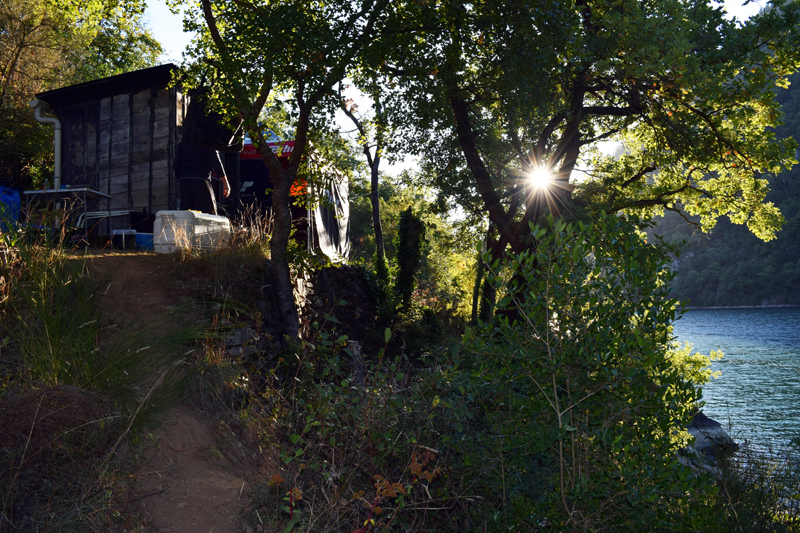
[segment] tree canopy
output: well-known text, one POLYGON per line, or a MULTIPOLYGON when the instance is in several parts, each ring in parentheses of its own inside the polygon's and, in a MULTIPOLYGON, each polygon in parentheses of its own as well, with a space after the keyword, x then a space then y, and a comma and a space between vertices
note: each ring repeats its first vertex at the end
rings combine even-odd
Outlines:
MULTIPOLYGON (((671 285, 673 289, 671 296, 690 306, 784 305, 800 303, 800 196, 800 184, 797 179, 800 168, 797 166, 776 176, 764 176, 769 180, 770 190, 766 199, 780 209, 785 222, 773 241, 763 242, 744 227, 735 225, 723 219, 709 233, 703 233, 675 213, 665 213, 664 218, 656 217, 657 226, 650 231, 671 242, 687 242, 682 252, 672 265, 677 274, 671 285)), ((780 104, 784 123, 775 130, 779 138, 797 137, 800 130, 798 107, 800 72, 789 76, 790 86, 777 92, 776 101, 780 104)), ((692 217, 691 221, 699 225, 699 217, 692 217)))
POLYGON ((790 140, 777 141, 766 127, 776 123, 780 113, 773 98, 775 89, 797 66, 798 6, 782 1, 745 23, 726 19, 722 9, 697 0, 620 1, 489 1, 477 3, 431 2, 395 7, 382 29, 383 45, 374 45, 366 58, 382 76, 387 115, 403 134, 395 137, 395 147, 412 151, 424 146, 425 166, 443 198, 486 213, 501 234, 494 248, 497 256, 509 245, 517 252, 527 247, 519 238, 528 224, 549 209, 561 213, 585 207, 650 215, 665 208, 700 215, 705 228, 711 228, 718 216, 727 215, 734 223, 744 223, 761 238, 770 239, 782 221, 778 209, 764 201, 768 184, 758 174, 779 171, 794 164, 794 143, 790 140), (625 142, 626 152, 620 157, 606 156, 597 149, 599 141, 625 142), (528 178, 541 168, 552 174, 552 184, 542 189, 528 178), (578 167, 587 171, 586 179, 576 180, 578 167))
MULTIPOLYGON (((790 139, 777 140, 770 128, 781 116, 773 94, 800 62, 800 4, 781 0, 746 22, 727 19, 723 9, 698 0, 534 0, 436 1, 393 3, 381 0, 319 2, 242 0, 202 0, 191 8, 185 25, 199 34, 192 51, 191 77, 210 84, 215 107, 243 123, 255 140, 259 135, 256 118, 267 103, 280 99, 291 107, 296 148, 286 173, 268 149, 261 155, 275 182, 276 226, 272 256, 280 258, 288 238, 288 221, 281 222, 286 189, 295 178, 310 131, 330 125, 333 110, 341 103, 335 87, 347 77, 382 102, 381 119, 388 126, 387 151, 422 154, 425 179, 438 191, 441 207, 456 202, 474 216, 488 218, 498 234, 491 249, 496 258, 530 247, 528 225, 550 212, 562 217, 601 210, 651 216, 665 209, 698 216, 707 230, 723 215, 764 239, 771 239, 782 220, 779 209, 765 200, 769 185, 760 175, 793 166, 795 143, 790 139), (623 142, 626 151, 615 158, 597 148, 605 141, 623 142), (530 177, 542 171, 552 178, 542 187, 530 177)), ((291 313, 287 295, 284 313, 291 313)), ((282 277, 288 292, 288 274, 282 277)))

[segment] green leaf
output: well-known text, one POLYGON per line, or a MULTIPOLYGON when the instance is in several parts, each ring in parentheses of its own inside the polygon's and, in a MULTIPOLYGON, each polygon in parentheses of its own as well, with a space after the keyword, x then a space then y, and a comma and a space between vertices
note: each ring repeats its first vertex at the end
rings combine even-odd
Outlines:
POLYGON ((392 334, 391 330, 390 328, 386 328, 384 332, 384 335, 385 343, 388 343, 391 338, 392 334))

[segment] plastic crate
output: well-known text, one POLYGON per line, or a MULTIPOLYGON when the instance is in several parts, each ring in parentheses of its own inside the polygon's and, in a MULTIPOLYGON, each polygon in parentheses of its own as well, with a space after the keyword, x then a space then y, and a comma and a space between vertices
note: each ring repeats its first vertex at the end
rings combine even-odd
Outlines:
POLYGON ((154 242, 153 233, 141 233, 137 232, 135 244, 137 249, 143 250, 147 250, 154 251, 154 242))

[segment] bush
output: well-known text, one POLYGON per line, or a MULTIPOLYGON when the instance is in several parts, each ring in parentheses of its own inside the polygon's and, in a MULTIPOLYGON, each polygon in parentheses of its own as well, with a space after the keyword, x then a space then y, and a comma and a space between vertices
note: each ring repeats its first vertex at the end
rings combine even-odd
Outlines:
POLYGON ((499 316, 468 335, 451 377, 457 391, 448 398, 450 433, 445 441, 459 458, 460 468, 479 481, 496 512, 498 525, 555 526, 557 530, 588 531, 608 528, 629 531, 696 529, 703 515, 689 510, 703 501, 695 495, 714 493, 710 478, 697 475, 677 461, 678 436, 690 420, 700 392, 670 360, 670 324, 675 316, 676 302, 667 298, 668 250, 660 244, 646 244, 634 225, 620 217, 601 215, 593 224, 568 224, 550 219, 546 227, 532 227, 531 251, 514 257, 508 267, 514 275, 503 277, 494 264, 493 278, 502 295, 497 308, 515 311, 510 316, 499 316))
MULTIPOLYGON (((257 431, 265 442, 279 443, 276 453, 280 458, 281 472, 257 484, 245 513, 255 528, 266 527, 266 531, 376 532, 393 530, 420 531, 419 526, 440 513, 426 511, 432 500, 447 498, 438 479, 442 471, 435 445, 437 439, 433 424, 430 381, 411 378, 402 356, 385 360, 385 347, 380 350, 374 363, 367 363, 362 384, 358 383, 360 359, 343 348, 346 337, 333 340, 322 332, 302 353, 284 354, 287 359, 278 370, 287 376, 282 387, 269 388, 255 398, 241 416, 252 432, 257 425, 270 426, 271 431, 257 431)), ((383 340, 388 344, 391 334, 387 329, 383 340)))

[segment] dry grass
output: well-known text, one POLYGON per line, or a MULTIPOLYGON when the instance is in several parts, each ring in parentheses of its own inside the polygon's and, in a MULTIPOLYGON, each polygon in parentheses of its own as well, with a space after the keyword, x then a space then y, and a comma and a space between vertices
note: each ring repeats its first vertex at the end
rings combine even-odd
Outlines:
POLYGON ((25 448, 28 458, 46 450, 51 450, 66 431, 73 433, 93 431, 92 427, 115 418, 110 412, 107 401, 97 394, 66 385, 37 389, 8 392, 0 402, 0 447, 25 448))
POLYGON ((179 373, 172 364, 176 346, 182 346, 191 335, 156 342, 144 331, 114 331, 115 341, 109 341, 110 323, 99 313, 99 285, 79 258, 70 256, 63 247, 65 241, 52 242, 47 236, 22 234, 4 236, 7 262, 1 265, 7 297, 0 309, 2 348, 0 352, 0 531, 111 531, 131 524, 120 514, 136 457, 135 451, 143 429, 156 420, 156 414, 180 388, 179 373), (126 454, 113 452, 124 447, 126 454))

